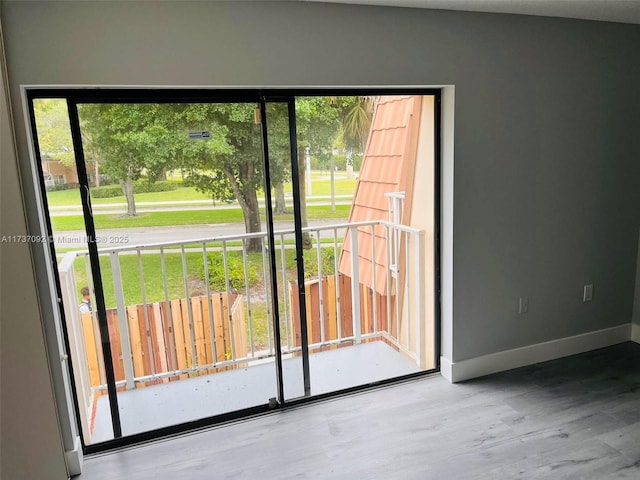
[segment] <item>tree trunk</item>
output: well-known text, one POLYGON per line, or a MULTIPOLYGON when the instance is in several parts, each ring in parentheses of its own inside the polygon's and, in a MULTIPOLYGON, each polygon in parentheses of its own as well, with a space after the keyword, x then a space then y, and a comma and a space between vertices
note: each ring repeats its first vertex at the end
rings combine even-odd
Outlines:
POLYGON ((335 163, 333 155, 331 155, 330 160, 330 176, 331 198, 331 206, 332 212, 336 213, 335 192, 335 163))
POLYGON ((100 184, 99 163, 97 160, 96 160, 94 160, 94 186, 99 188, 100 184))
MULTIPOLYGON (((305 151, 304 147, 298 147, 298 163, 299 173, 298 177, 299 181, 301 218, 301 223, 303 228, 308 227, 308 221, 306 203, 306 194, 305 171, 305 151)), ((310 234, 307 232, 302 233, 303 249, 312 249, 312 244, 310 234)))
MULTIPOLYGON (((224 170, 223 171, 229 180, 231 187, 242 210, 244 219, 246 233, 256 233, 262 230, 261 226, 259 206, 256 189, 251 187, 251 183, 247 181, 240 184, 234 176, 232 171, 224 170)), ((260 252, 262 249, 262 237, 247 240, 247 248, 249 252, 260 252)))
POLYGON ((128 177, 124 180, 119 180, 120 185, 127 202, 127 216, 136 216, 136 209, 133 188, 133 181, 131 177, 128 177))
MULTIPOLYGON (((240 202, 243 212, 246 233, 254 233, 262 231, 261 224, 259 206, 256 190, 251 188, 244 188, 243 193, 244 201, 240 202)), ((249 252, 260 252, 262 249, 262 238, 253 238, 247 240, 247 248, 249 252)))
POLYGON ((281 215, 286 213, 286 204, 285 200, 284 183, 280 182, 274 185, 275 191, 275 200, 274 215, 281 215))

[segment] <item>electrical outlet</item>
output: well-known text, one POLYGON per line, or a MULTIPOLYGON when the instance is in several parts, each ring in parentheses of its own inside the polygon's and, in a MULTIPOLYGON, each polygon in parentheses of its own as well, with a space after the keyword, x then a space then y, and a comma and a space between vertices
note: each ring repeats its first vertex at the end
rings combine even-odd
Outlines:
POLYGON ((593 284, 589 284, 584 286, 583 291, 583 302, 587 302, 592 300, 593 298, 593 284))
POLYGON ((519 300, 519 306, 518 313, 520 314, 527 313, 528 311, 528 307, 529 301, 528 297, 521 297, 519 300))

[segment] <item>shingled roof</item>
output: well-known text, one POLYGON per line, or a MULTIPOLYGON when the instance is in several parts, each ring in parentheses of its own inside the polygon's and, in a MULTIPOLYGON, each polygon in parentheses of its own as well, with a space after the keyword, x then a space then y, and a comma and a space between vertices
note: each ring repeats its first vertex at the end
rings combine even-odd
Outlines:
MULTIPOLYGON (((411 200, 413 192, 413 179, 416 163, 416 155, 419 132, 422 100, 422 96, 382 96, 377 101, 349 218, 349 223, 376 220, 388 220, 389 213, 388 202, 385 194, 393 192, 405 192, 405 205, 402 220, 411 218, 411 200)), ((359 280, 361 284, 373 286, 373 239, 371 227, 360 227, 358 234, 358 250, 359 280)), ((375 229, 375 255, 376 277, 375 291, 384 295, 386 289, 387 249, 385 228, 378 225, 375 229)), ((351 233, 347 232, 339 265, 339 272, 352 277, 351 262, 351 233)))

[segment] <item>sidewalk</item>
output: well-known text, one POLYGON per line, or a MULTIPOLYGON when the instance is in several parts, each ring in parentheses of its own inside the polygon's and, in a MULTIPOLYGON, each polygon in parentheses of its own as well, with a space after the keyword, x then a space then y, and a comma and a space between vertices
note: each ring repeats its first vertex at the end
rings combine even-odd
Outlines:
MULTIPOLYGON (((180 201, 154 202, 136 202, 136 209, 138 213, 152 212, 194 210, 208 210, 241 209, 237 203, 225 204, 227 203, 217 203, 214 206, 211 200, 184 200, 180 201)), ((121 214, 127 207, 127 203, 105 203, 101 204, 92 204, 92 211, 105 214, 121 214)), ((66 205, 62 206, 49 206, 50 216, 70 216, 82 214, 82 205, 66 205)), ((317 196, 307 198, 307 205, 330 205, 330 196, 317 196)), ((354 195, 336 195, 336 205, 350 205, 354 195)), ((287 205, 291 206, 291 197, 287 197, 287 205)), ((264 207, 264 200, 259 201, 260 207, 264 207)))

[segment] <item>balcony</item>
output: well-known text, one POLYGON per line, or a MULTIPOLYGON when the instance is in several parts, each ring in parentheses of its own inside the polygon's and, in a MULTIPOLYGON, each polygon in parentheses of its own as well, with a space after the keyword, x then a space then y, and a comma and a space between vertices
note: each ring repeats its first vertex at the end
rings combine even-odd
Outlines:
MULTIPOLYGON (((295 261, 294 230, 275 231, 275 243, 270 246, 266 232, 259 233, 100 249, 103 290, 108 293, 107 322, 123 435, 137 433, 261 405, 276 397, 274 317, 270 277, 270 248, 274 249, 285 399, 304 397, 301 346, 300 306, 295 261), (251 238, 261 238, 262 251, 249 252, 247 247, 251 238), (198 259, 203 270, 195 272, 193 259, 198 259), (131 298, 134 281, 138 302, 131 298), (152 260, 160 265, 154 271, 149 265, 152 260)), ((428 297, 425 279, 425 232, 384 220, 319 226, 303 229, 313 239, 313 249, 305 253, 306 272, 304 289, 310 368, 311 396, 405 375, 434 367, 432 314, 427 314, 428 297)), ((113 438, 102 352, 102 344, 95 312, 80 314, 78 292, 85 282, 92 288, 89 259, 86 251, 67 252, 58 264, 82 427, 86 443, 95 443, 113 438)))

